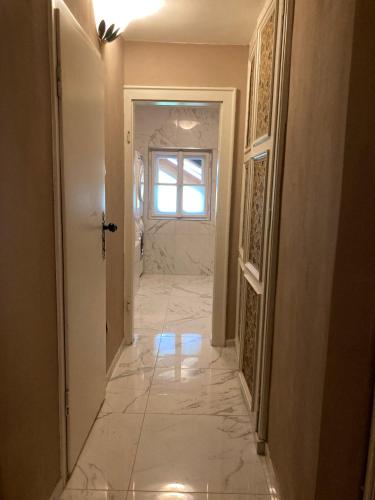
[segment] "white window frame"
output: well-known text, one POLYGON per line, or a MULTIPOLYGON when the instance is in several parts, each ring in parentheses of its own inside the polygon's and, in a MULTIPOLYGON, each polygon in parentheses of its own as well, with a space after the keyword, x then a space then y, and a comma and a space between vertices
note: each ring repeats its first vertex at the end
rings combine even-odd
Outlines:
POLYGON ((158 148, 150 149, 149 174, 149 205, 148 210, 150 218, 155 219, 190 220, 202 220, 206 221, 211 220, 212 173, 212 151, 205 149, 192 149, 158 148), (184 213, 182 208, 183 194, 183 186, 200 186, 205 187, 205 209, 204 213, 194 214, 188 213, 184 213), (170 213, 162 213, 155 210, 154 189, 155 185, 176 186, 177 190, 177 208, 176 212, 170 213), (161 156, 166 156, 168 155, 176 155, 178 164, 177 171, 177 180, 176 184, 168 183, 162 183, 156 182, 157 171, 155 167, 157 158, 161 156), (190 157, 204 157, 204 165, 203 176, 204 182, 201 184, 188 184, 183 182, 183 160, 190 157))

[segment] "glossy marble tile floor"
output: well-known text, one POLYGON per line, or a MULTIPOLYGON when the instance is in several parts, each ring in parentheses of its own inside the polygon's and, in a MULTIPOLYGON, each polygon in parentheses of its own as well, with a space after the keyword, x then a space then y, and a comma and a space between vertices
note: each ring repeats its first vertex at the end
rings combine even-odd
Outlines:
POLYGON ((105 401, 62 497, 65 500, 274 500, 273 488, 264 459, 256 454, 254 437, 238 381, 236 356, 233 348, 213 348, 210 343, 211 331, 212 281, 210 277, 190 276, 143 275, 136 298, 134 344, 124 348, 108 384, 105 401))

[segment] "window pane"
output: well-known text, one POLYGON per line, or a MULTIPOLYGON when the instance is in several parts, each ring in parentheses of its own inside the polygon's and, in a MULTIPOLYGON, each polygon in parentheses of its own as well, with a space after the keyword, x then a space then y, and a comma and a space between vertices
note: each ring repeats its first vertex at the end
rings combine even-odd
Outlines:
POLYGON ((204 183, 204 158, 200 157, 185 157, 183 161, 183 180, 184 184, 200 184, 204 183))
POLYGON ((173 184, 177 184, 178 160, 176 155, 167 155, 162 157, 157 157, 156 164, 156 183, 173 184))
POLYGON ((183 212, 186 214, 193 214, 197 215, 205 213, 205 208, 206 188, 203 186, 183 186, 183 212))
POLYGON ((177 186, 170 186, 160 185, 154 187, 154 208, 155 212, 163 213, 168 214, 175 214, 177 210, 177 186))

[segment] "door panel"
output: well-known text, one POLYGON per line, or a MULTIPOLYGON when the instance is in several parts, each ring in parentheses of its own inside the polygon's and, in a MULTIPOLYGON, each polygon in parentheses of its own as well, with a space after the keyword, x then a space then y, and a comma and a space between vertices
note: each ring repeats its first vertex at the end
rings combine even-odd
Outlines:
POLYGON ((254 411, 255 405, 255 393, 256 371, 258 336, 258 329, 259 307, 260 304, 258 295, 248 281, 245 280, 245 286, 246 294, 244 330, 243 334, 244 338, 243 357, 242 368, 243 374, 250 392, 252 405, 252 411, 254 411))
POLYGON ((245 141, 241 225, 241 231, 239 245, 239 265, 242 285, 238 287, 238 312, 236 337, 241 346, 237 349, 240 354, 241 379, 259 440, 263 441, 267 424, 263 417, 267 403, 267 391, 264 387, 270 362, 264 362, 267 355, 264 347, 269 344, 266 334, 269 292, 270 232, 275 194, 275 149, 277 144, 278 124, 278 92, 282 37, 282 22, 285 3, 281 0, 268 0, 259 18, 249 51, 247 129, 245 135, 245 141))
POLYGON ((255 129, 255 136, 256 140, 269 136, 271 132, 272 104, 273 98, 273 91, 272 87, 273 77, 274 61, 276 26, 276 6, 274 5, 264 17, 259 28, 259 64, 257 94, 256 114, 255 129))
POLYGON ((265 217, 267 212, 267 208, 266 204, 267 200, 268 160, 268 154, 265 153, 252 159, 251 166, 250 200, 249 215, 250 222, 249 227, 248 250, 246 253, 247 260, 251 266, 251 270, 258 281, 262 280, 262 267, 264 251, 264 239, 265 217))
POLYGON ((106 302, 105 263, 102 254, 102 216, 105 200, 104 186, 105 178, 104 151, 104 89, 102 64, 99 52, 90 42, 63 2, 57 0, 57 42, 61 87, 59 103, 63 236, 65 332, 66 346, 66 381, 69 397, 69 407, 67 419, 68 447, 68 471, 72 470, 104 398, 106 367, 106 347, 105 342, 106 302))

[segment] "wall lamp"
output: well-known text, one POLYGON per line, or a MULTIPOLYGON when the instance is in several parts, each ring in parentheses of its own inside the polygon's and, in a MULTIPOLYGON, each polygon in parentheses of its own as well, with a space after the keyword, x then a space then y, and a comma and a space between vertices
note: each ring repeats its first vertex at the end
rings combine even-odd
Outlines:
POLYGON ((110 43, 116 39, 126 28, 131 21, 151 15, 157 12, 164 6, 165 0, 93 0, 95 18, 99 40, 103 43, 106 42, 110 43))

